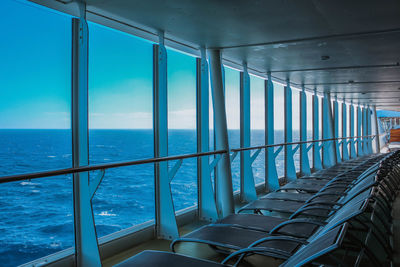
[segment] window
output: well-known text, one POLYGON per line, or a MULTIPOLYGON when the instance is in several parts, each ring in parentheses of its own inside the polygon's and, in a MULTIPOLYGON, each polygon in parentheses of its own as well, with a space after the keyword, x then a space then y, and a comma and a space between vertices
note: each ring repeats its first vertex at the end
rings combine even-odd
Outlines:
MULTIPOLYGON (((342 102, 338 102, 338 133, 338 137, 341 138, 342 136, 342 102)), ((342 145, 339 145, 340 157, 342 157, 343 156, 342 145)), ((340 139, 337 141, 338 143, 342 141, 342 139, 340 139)))
MULTIPOLYGON (((307 118, 307 140, 313 140, 313 103, 312 98, 313 94, 308 92, 306 92, 307 115, 306 120, 307 118)), ((311 148, 308 152, 310 167, 312 166, 313 156, 312 150, 311 148)), ((311 145, 311 143, 307 143, 307 147, 311 145)))
MULTIPOLYGON (((250 95, 251 99, 250 104, 251 112, 250 110, 251 118, 251 146, 257 146, 265 144, 265 105, 264 86, 265 80, 251 75, 250 78, 250 95)), ((261 183, 265 181, 265 150, 262 150, 258 156, 253 163, 252 167, 254 179, 256 184, 261 183)), ((250 153, 253 153, 257 150, 254 150, 250 153)))
MULTIPOLYGON (((168 58, 167 60, 168 70, 168 145, 169 155, 177 155, 195 153, 197 152, 196 118, 196 59, 192 57, 168 48, 168 58)), ((197 158, 191 158, 184 160, 174 179, 171 181, 171 187, 175 210, 178 211, 191 206, 197 205, 197 158)), ((176 162, 169 162, 169 168, 173 167, 176 162)))
MULTIPOLYGON (((71 103, 71 18, 34 4, 17 1, 3 0, 0 4, 0 9, 4 11, 0 19, 2 38, 0 48, 3 52, 0 67, 2 86, 0 92, 0 142, 1 176, 72 167, 70 107, 71 103)), ((16 266, 61 250, 74 246, 72 180, 70 175, 59 176, 2 184, 0 202, 0 233, 0 261, 11 266, 16 266)))
MULTIPOLYGON (((224 67, 225 73, 225 100, 227 121, 229 144, 230 148, 240 148, 240 75, 239 71, 232 69, 228 67, 224 67)), ((232 176, 233 190, 235 191, 239 190, 240 186, 240 155, 238 155, 232 163, 231 167, 232 169, 232 176)))
MULTIPOLYGON (((106 163, 147 158, 152 158, 154 154, 153 150, 152 88, 153 68, 152 64, 153 52, 151 43, 130 35, 93 23, 89 23, 89 152, 91 164, 106 163)), ((154 168, 152 164, 148 164, 108 169, 93 199, 93 210, 98 238, 122 229, 154 219, 154 168)), ((97 175, 93 173, 91 177, 97 175)))
MULTIPOLYGON (((320 96, 318 96, 319 105, 318 110, 319 108, 319 140, 324 139, 323 132, 323 102, 324 98, 320 96)), ((319 151, 320 151, 320 156, 322 160, 322 149, 323 151, 322 147, 319 151)), ((320 145, 322 144, 320 143, 319 143, 320 145)))
MULTIPOLYGON (((300 141, 300 92, 297 90, 292 90, 292 136, 293 142, 297 142, 300 141)), ((296 171, 297 172, 301 171, 300 170, 300 149, 298 149, 294 155, 294 160, 296 171)), ((292 148, 293 149, 298 145, 293 145, 292 148)))
MULTIPOLYGON (((274 140, 275 144, 284 143, 284 89, 282 85, 274 83, 274 129, 275 133, 274 136, 274 140)), ((284 177, 284 149, 283 149, 279 154, 276 159, 276 165, 277 169, 278 177, 284 177)))

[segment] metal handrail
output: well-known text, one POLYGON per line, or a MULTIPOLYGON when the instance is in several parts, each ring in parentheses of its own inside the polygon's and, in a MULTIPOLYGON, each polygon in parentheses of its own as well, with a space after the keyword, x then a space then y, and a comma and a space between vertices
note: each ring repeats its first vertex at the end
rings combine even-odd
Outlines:
POLYGON ((180 155, 156 158, 152 158, 130 161, 101 164, 100 164, 71 168, 67 168, 47 171, 22 174, 7 176, 0 177, 0 184, 9 182, 13 182, 54 176, 69 174, 91 171, 108 169, 113 168, 145 164, 162 162, 166 161, 177 160, 206 156, 213 155, 229 153, 227 150, 216 150, 218 151, 203 152, 199 153, 187 154, 180 155))
POLYGON ((347 137, 343 137, 324 139, 314 140, 302 141, 286 143, 273 144, 250 147, 242 148, 231 149, 230 151, 233 152, 238 152, 252 150, 267 148, 273 147, 277 147, 291 145, 303 144, 310 143, 322 142, 329 141, 341 140, 346 139, 350 139, 367 138, 372 137, 379 136, 379 133, 378 135, 360 136, 347 137))
MULTIPOLYGON (((227 150, 216 150, 218 151, 203 152, 199 153, 187 154, 172 156, 156 158, 152 158, 130 161, 110 163, 91 165, 86 166, 60 169, 47 171, 22 174, 8 176, 4 176, 0 177, 0 184, 4 183, 20 181, 41 178, 76 173, 108 169, 113 168, 145 164, 184 159, 191 158, 213 155, 229 153, 227 150)), ((276 147, 309 143, 321 142, 338 140, 345 139, 352 139, 365 138, 372 137, 380 135, 370 135, 368 136, 363 136, 345 137, 325 139, 304 141, 285 143, 267 145, 251 147, 232 149, 229 151, 234 152, 239 152, 243 151, 260 149, 272 147, 276 147)))

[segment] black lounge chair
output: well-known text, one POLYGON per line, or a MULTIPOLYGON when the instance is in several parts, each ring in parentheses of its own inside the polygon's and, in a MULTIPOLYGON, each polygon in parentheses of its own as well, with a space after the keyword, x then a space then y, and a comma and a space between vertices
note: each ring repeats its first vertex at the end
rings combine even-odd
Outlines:
MULTIPOLYGON (((318 193, 313 195, 307 194, 310 197, 302 203, 300 197, 304 194, 296 194, 294 193, 288 194, 293 200, 266 198, 259 199, 252 202, 239 209, 238 213, 245 211, 253 211, 256 213, 261 213, 261 211, 271 211, 292 214, 299 210, 301 208, 312 206, 317 207, 320 203, 323 206, 329 204, 330 206, 340 204, 345 204, 348 199, 354 195, 360 192, 363 188, 375 185, 374 173, 369 175, 370 176, 363 177, 351 185, 353 186, 334 185, 330 186, 330 185, 320 189, 318 193), (337 201, 338 199, 343 201, 341 203, 337 201)), ((321 213, 321 215, 326 216, 326 213, 321 213)))
POLYGON ((150 250, 144 251, 136 255, 117 265, 119 267, 140 267, 144 266, 153 267, 163 266, 168 267, 220 267, 227 267, 229 262, 234 262, 235 265, 246 257, 257 254, 284 260, 282 266, 299 266, 316 261, 319 263, 319 259, 325 255, 329 254, 340 248, 348 231, 348 224, 343 224, 319 236, 310 242, 299 242, 304 245, 299 245, 297 252, 288 253, 283 249, 274 249, 272 244, 277 244, 278 240, 282 244, 296 243, 300 241, 293 239, 289 239, 285 237, 274 237, 265 240, 260 244, 268 244, 268 246, 257 246, 249 247, 233 253, 224 259, 222 263, 218 263, 207 260, 195 258, 189 256, 167 252, 150 250))
MULTIPOLYGON (((363 213, 368 206, 368 200, 354 199, 344 206, 325 221, 320 221, 305 219, 298 219, 282 221, 272 220, 278 224, 264 224, 256 225, 253 220, 249 220, 245 226, 237 224, 212 224, 204 226, 180 238, 174 240, 171 244, 171 250, 175 252, 175 245, 182 242, 191 242, 207 244, 211 246, 217 247, 219 252, 228 254, 232 250, 238 250, 247 247, 257 240, 264 238, 271 237, 271 234, 283 234, 289 237, 298 237, 305 241, 305 239, 313 235, 317 229, 325 232, 363 213), (270 230, 268 234, 266 230, 270 230)), ((256 215, 252 215, 266 218, 264 223, 268 222, 268 217, 256 215)), ((288 245, 288 250, 296 248, 288 245)))

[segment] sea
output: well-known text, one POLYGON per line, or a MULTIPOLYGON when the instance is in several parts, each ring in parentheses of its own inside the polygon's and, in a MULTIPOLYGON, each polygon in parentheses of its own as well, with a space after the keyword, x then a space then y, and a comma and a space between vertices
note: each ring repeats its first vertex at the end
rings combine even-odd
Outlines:
MULTIPOLYGON (((0 185, 0 258, 1 266, 16 266, 33 260, 74 246, 72 179, 72 174, 8 183, 0 185)), ((104 177, 92 201, 97 236, 101 237, 123 229, 149 221, 154 219, 154 164, 147 164, 106 170, 104 177)), ((71 130, 0 130, 0 176, 67 168, 72 166, 71 137, 71 130)), ((153 131, 148 129, 141 130, 89 130, 89 159, 91 164, 118 162, 153 157, 153 131)), ((175 212, 197 204, 197 159, 185 159, 182 165, 171 184, 175 212)), ((196 130, 169 130, 168 145, 169 155, 178 155, 196 152, 196 130)), ((253 176, 257 184, 265 181, 265 155, 262 151, 253 164, 253 176)), ((239 190, 240 173, 239 169, 240 161, 239 156, 232 162, 233 191, 239 190)), ((251 130, 251 145, 264 145, 264 130, 251 130)), ((239 147, 240 141, 239 130, 229 130, 229 140, 231 149, 239 147)), ((276 161, 279 176, 283 176, 284 156, 281 152, 276 161)), ((283 143, 283 131, 275 131, 275 143, 283 143)), ((299 151, 295 155, 296 168, 299 169, 299 151)), ((213 149, 213 133, 210 131, 210 149, 213 149)), ((90 173, 91 180, 100 173, 95 171, 90 173)), ((298 140, 298 132, 294 132, 294 141, 298 140)), ((169 162, 171 167, 175 162, 169 162)))

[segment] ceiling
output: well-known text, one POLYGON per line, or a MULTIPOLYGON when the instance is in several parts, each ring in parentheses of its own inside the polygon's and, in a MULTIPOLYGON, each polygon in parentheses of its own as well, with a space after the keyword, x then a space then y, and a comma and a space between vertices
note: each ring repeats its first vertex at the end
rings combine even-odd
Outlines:
MULTIPOLYGON (((132 26, 153 33, 164 31, 166 37, 195 48, 220 48, 224 59, 240 64, 245 61, 251 70, 264 76, 269 70, 275 79, 283 81, 287 79, 297 86, 303 84, 309 89, 316 89, 320 92, 330 92, 340 99, 344 98, 365 104, 376 104, 378 108, 400 109, 400 0, 301 0, 246 0, 233 0, 229 1, 219 0, 169 0, 86 0, 88 14, 105 17, 126 27, 132 26)), ((60 0, 48 0, 44 1, 32 0, 40 3, 63 2, 60 0)))

